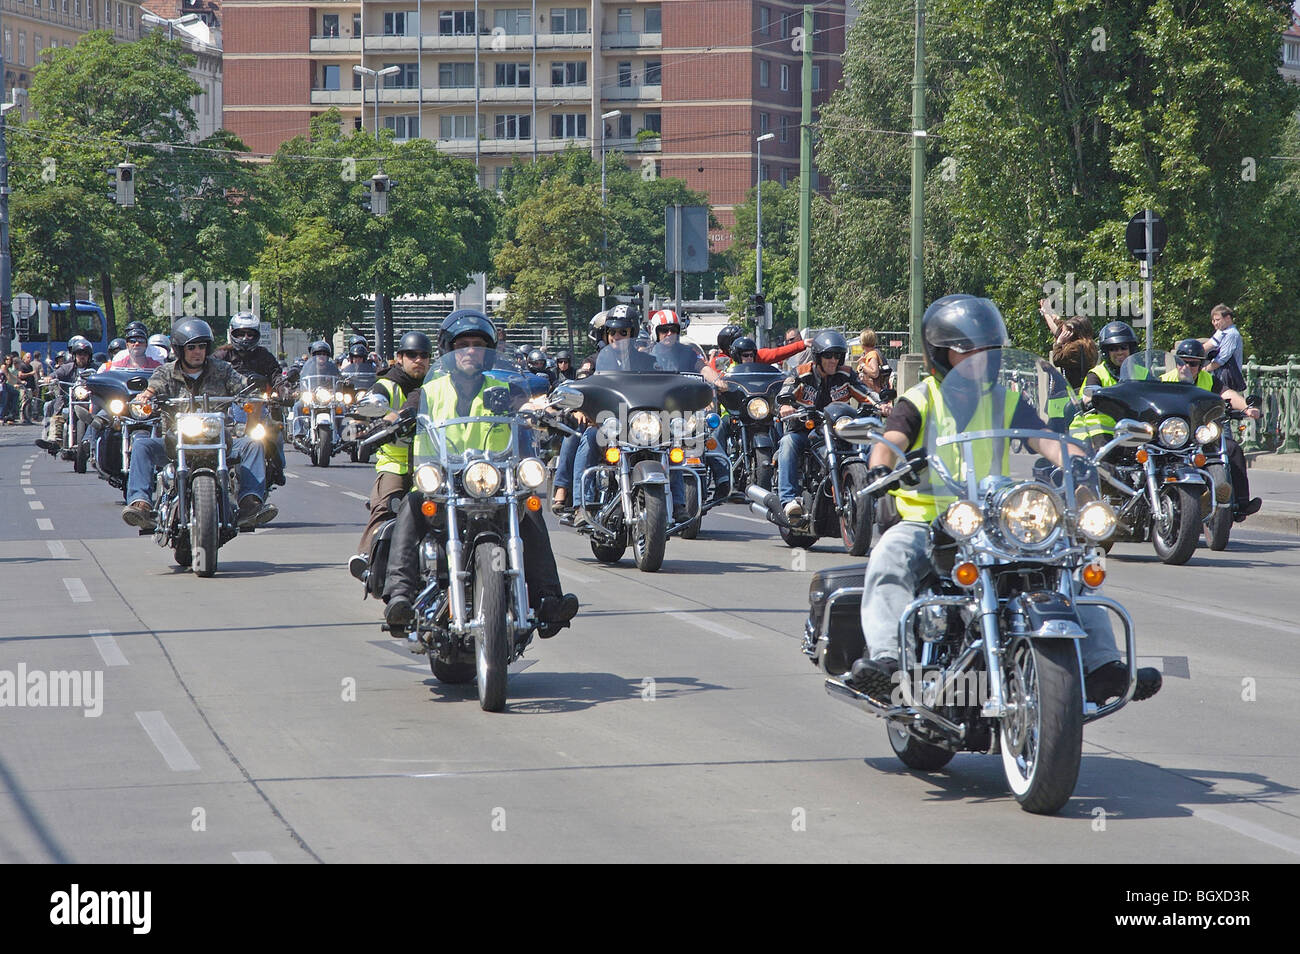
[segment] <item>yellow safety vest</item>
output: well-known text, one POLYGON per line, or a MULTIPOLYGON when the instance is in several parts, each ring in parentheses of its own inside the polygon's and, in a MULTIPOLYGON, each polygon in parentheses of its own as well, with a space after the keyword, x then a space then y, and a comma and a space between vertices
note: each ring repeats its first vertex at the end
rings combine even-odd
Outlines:
MULTIPOLYGON (((927 434, 932 431, 935 439, 959 434, 955 420, 945 406, 938 381, 930 376, 912 388, 900 398, 916 406, 921 413, 921 426, 908 451, 926 447, 927 434)), ((925 485, 927 475, 923 471, 922 486, 916 488, 902 487, 890 491, 901 519, 909 521, 931 522, 956 499, 951 494, 934 492, 945 487, 935 474, 927 489, 925 485)), ((983 395, 965 430, 974 431, 1010 428, 1020 399, 1018 394, 998 386, 983 395), (999 400, 1003 403, 1001 423, 994 423, 994 409, 999 400)), ((974 445, 974 464, 984 475, 1003 470, 1005 463, 1005 448, 1001 459, 994 468, 992 442, 982 441, 974 445)), ((960 446, 948 445, 938 451, 948 472, 959 479, 964 477, 960 446)))
MULTIPOLYGON (((1093 437, 1109 437, 1113 435, 1116 420, 1109 416, 1096 411, 1076 416, 1069 429, 1070 437, 1085 441, 1093 437)), ((1103 360, 1088 373, 1096 375, 1103 387, 1110 387, 1118 383, 1106 361, 1103 360)), ((1133 369, 1133 380, 1145 380, 1148 376, 1147 368, 1135 365, 1133 369)))
MULTIPOLYGON (((449 375, 441 375, 422 385, 428 416, 437 423, 458 417, 484 417, 495 416, 484 404, 483 391, 500 385, 485 377, 479 391, 474 397, 468 414, 457 414, 458 395, 449 375)), ((461 454, 468 450, 503 451, 509 449, 511 433, 509 426, 503 424, 471 423, 446 428, 441 431, 449 454, 461 454)), ((422 431, 415 436, 415 457, 437 457, 437 450, 428 436, 422 431)))
MULTIPOLYGON (((1211 373, 1202 370, 1198 372, 1196 379, 1194 383, 1198 387, 1209 391, 1213 391, 1213 379, 1211 373)), ((1192 383, 1190 382, 1182 382, 1176 368, 1161 376, 1162 381, 1174 383, 1192 383)))
MULTIPOLYGON (((405 475, 410 474, 410 440, 399 440, 384 444, 378 449, 376 457, 376 471, 405 475)), ((380 377, 376 382, 376 386, 386 394, 393 411, 399 411, 404 401, 400 387, 392 380, 380 377)))

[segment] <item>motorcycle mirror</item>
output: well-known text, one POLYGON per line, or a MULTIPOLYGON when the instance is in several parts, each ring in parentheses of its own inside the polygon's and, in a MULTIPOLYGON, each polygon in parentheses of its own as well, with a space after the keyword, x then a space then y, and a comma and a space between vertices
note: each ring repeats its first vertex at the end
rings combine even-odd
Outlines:
POLYGON ((1133 419, 1120 419, 1115 426, 1116 436, 1122 436, 1126 439, 1139 439, 1143 441, 1148 441, 1154 438, 1154 427, 1149 424, 1143 423, 1133 419))
POLYGON ((584 398, 582 393, 573 389, 561 386, 552 393, 552 397, 559 406, 569 410, 578 410, 584 405, 584 398))
POLYGON ((890 403, 896 400, 897 396, 897 391, 893 388, 885 388, 879 392, 881 403, 890 403))
POLYGON ((354 404, 352 409, 351 414, 358 417, 372 419, 380 418, 390 413, 392 409, 387 397, 381 392, 375 391, 369 393, 354 404))
POLYGON ((879 420, 871 417, 858 418, 844 417, 835 422, 834 429, 837 436, 851 443, 866 444, 872 442, 874 436, 879 430, 879 420))

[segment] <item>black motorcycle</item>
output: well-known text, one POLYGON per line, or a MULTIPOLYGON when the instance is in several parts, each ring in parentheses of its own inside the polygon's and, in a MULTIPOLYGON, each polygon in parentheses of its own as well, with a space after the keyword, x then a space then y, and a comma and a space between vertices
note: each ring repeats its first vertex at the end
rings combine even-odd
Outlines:
POLYGON ((726 377, 726 389, 718 392, 719 402, 728 413, 725 451, 731 464, 732 488, 743 488, 753 484, 769 490, 774 489, 776 439, 776 397, 785 380, 785 373, 771 364, 747 363, 733 365, 726 377))
POLYGON ((85 383, 91 394, 92 423, 85 442, 97 476, 124 494, 129 473, 130 445, 136 434, 143 433, 147 436, 152 429, 152 422, 136 420, 128 411, 131 400, 147 387, 151 372, 143 369, 110 369, 90 376, 85 383))
POLYGON ((805 429, 810 439, 809 452, 804 456, 799 494, 802 500, 805 518, 801 524, 792 525, 785 517, 776 492, 753 483, 746 491, 753 511, 777 525, 782 540, 791 548, 809 548, 821 537, 839 536, 850 556, 864 556, 870 547, 875 519, 875 500, 863 490, 869 483, 866 453, 837 435, 836 425, 869 417, 878 431, 881 426, 875 407, 865 406, 856 411, 847 403, 833 402, 821 411, 811 408, 802 409, 783 419, 787 432, 797 428, 805 429))

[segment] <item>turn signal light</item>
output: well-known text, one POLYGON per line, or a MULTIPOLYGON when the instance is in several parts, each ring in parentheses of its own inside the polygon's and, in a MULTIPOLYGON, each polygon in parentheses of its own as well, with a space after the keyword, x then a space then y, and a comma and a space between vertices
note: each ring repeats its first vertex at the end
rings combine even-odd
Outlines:
POLYGON ((1144 449, 1139 449, 1135 454, 1138 463, 1145 464, 1149 458, 1148 452, 1144 449))
POLYGON ((686 465, 694 467, 700 466, 702 462, 700 458, 696 457, 686 458, 686 465))
POLYGON ((531 512, 538 512, 541 508, 541 499, 535 495, 530 495, 526 500, 526 508, 531 512))
POLYGON ((615 447, 610 447, 605 452, 605 458, 608 464, 613 464, 618 463, 622 454, 619 449, 615 447))
POLYGON ((1207 457, 1202 453, 1197 453, 1194 458, 1194 463, 1198 468, 1206 466, 1207 457))
POLYGON ((434 501, 426 500, 421 504, 421 511, 423 515, 430 518, 435 516, 437 512, 437 505, 434 501))
POLYGON ((814 421, 810 419, 806 420, 804 425, 806 430, 810 430, 814 429, 815 425, 814 421))
POLYGON ((1105 578, 1106 572, 1103 566, 1099 563, 1093 563, 1084 567, 1081 574, 1084 583, 1091 588, 1096 588, 1100 586, 1105 578))
POLYGON ((670 448, 669 457, 671 464, 681 464, 685 457, 684 450, 679 447, 670 448))
POLYGON ((963 586, 970 586, 974 584, 978 577, 978 569, 975 564, 968 562, 957 565, 954 570, 953 576, 957 583, 963 586))
POLYGON ((247 414, 253 413, 254 409, 254 405, 251 403, 243 403, 243 411, 247 414))
POLYGON ((717 440, 711 437, 706 439, 705 444, 707 450, 716 450, 718 446, 717 440))

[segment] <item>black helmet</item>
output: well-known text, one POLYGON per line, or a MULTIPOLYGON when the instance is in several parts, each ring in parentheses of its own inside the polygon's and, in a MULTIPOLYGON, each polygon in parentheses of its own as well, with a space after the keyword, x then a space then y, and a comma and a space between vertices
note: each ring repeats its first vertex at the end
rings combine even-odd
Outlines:
POLYGON ((128 340, 135 338, 147 340, 149 336, 148 329, 142 321, 135 320, 128 323, 124 330, 123 337, 128 340))
POLYGON ((603 326, 603 330, 607 336, 610 331, 617 330, 629 330, 634 338, 641 331, 639 313, 634 306, 619 304, 607 311, 603 326))
POLYGON ((556 362, 565 361, 572 363, 572 353, 566 349, 557 352, 555 358, 556 362))
POLYGON ((842 334, 833 330, 824 330, 816 334, 811 343, 814 362, 819 362, 824 356, 837 356, 841 366, 847 356, 848 348, 848 343, 842 334))
POLYGON ((746 336, 742 336, 733 341, 730 351, 730 357, 737 362, 742 362, 742 355, 746 353, 753 353, 757 359, 757 342, 752 337, 746 336))
POLYGON ((613 318, 630 318, 634 321, 639 323, 640 319, 640 312, 636 305, 620 304, 610 309, 606 312, 606 321, 613 318))
POLYGON ((988 348, 1004 348, 1009 341, 1004 321, 998 307, 990 300, 965 294, 955 294, 938 299, 929 306, 923 316, 922 328, 925 353, 933 373, 941 379, 951 368, 947 353, 949 349, 962 353, 988 348))
POLYGON ((364 340, 359 343, 354 343, 349 347, 348 354, 351 357, 360 361, 368 359, 369 352, 364 340))
POLYGON ((250 312, 243 312, 232 317, 228 330, 228 338, 230 342, 238 351, 249 351, 257 347, 260 337, 260 320, 250 312))
POLYGON ((101 352, 97 352, 93 354, 92 363, 98 365, 105 363, 108 359, 107 353, 101 352))
POLYGON ((206 344, 209 353, 213 347, 214 339, 212 330, 206 321, 198 318, 186 318, 177 322, 173 327, 170 341, 173 354, 180 358, 187 344, 206 344))
POLYGON ((530 370, 538 371, 546 369, 548 362, 546 353, 541 349, 534 349, 527 354, 527 363, 530 370))
POLYGON ((428 336, 421 332, 415 331, 409 331, 402 337, 396 350, 399 355, 405 352, 415 352, 430 355, 432 350, 431 342, 428 336))
POLYGON ((71 357, 75 357, 79 352, 83 352, 88 355, 93 355, 93 346, 89 340, 79 334, 71 338, 68 343, 68 353, 71 357))
POLYGON ((317 340, 310 345, 309 350, 309 354, 313 356, 321 355, 329 358, 333 358, 333 350, 330 344, 323 340, 317 340))
POLYGON ((1098 346, 1103 352, 1112 346, 1121 345, 1128 345, 1131 349, 1137 347, 1138 340, 1131 326, 1121 321, 1113 321, 1103 327, 1098 337, 1098 346))
POLYGON ((115 355, 127 347, 125 339, 119 337, 114 339, 109 343, 108 350, 108 355, 115 355))
POLYGON ((490 342, 489 347, 496 349, 497 329, 490 319, 480 311, 473 309, 460 309, 449 314, 442 324, 439 332, 438 345, 441 353, 446 354, 452 350, 454 343, 458 338, 470 333, 479 334, 490 342))
POLYGON ((1175 348, 1175 356, 1179 359, 1202 362, 1205 360, 1206 355, 1204 347, 1198 339, 1188 338, 1179 341, 1175 348))
POLYGON ((349 350, 353 347, 359 344, 367 349, 367 355, 369 352, 367 341, 363 335, 355 334, 347 338, 347 346, 349 350))
POLYGON ((735 324, 728 324, 719 331, 717 337, 717 343, 719 348, 725 353, 729 354, 733 351, 733 343, 745 333, 743 328, 735 324))

